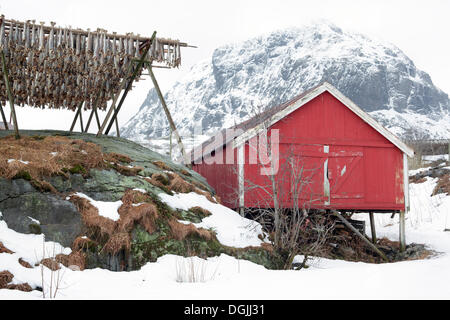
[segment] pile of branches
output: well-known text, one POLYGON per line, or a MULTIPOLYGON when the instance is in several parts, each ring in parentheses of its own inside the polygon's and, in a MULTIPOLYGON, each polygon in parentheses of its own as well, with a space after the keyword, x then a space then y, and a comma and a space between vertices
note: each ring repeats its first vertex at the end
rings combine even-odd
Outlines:
MULTIPOLYGON (((44 26, 43 22, 37 24, 33 21, 20 22, 13 20, 6 20, 2 14, 0 18, 0 50, 4 53, 15 104, 37 107, 62 108, 74 110, 83 102, 85 110, 95 106, 102 110, 106 109, 107 101, 120 90, 120 83, 122 79, 129 76, 133 67, 133 60, 139 58, 150 42, 150 38, 146 38, 130 33, 124 35, 110 34, 105 30, 99 28, 95 31, 56 27, 52 21, 51 26, 44 26)), ((162 63, 169 67, 178 67, 181 62, 181 56, 180 47, 188 45, 175 40, 156 38, 152 43, 145 60, 162 63)), ((0 102, 5 104, 7 100, 7 92, 3 75, 0 79, 0 102)), ((140 69, 137 79, 142 74, 140 69)))

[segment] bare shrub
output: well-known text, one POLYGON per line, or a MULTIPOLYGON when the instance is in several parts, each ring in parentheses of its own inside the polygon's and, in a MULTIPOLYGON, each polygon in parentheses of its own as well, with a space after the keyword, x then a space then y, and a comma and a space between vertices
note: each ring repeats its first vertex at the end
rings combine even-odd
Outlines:
POLYGON ((186 258, 182 257, 178 257, 175 265, 176 271, 176 281, 180 283, 199 283, 214 280, 217 272, 218 264, 213 271, 209 265, 208 261, 204 259, 196 257, 190 257, 186 258))

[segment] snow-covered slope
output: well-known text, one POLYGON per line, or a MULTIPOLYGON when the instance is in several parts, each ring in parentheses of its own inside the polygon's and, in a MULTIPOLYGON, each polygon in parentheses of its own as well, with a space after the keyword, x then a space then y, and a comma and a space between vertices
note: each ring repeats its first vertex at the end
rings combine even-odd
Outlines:
MULTIPOLYGON (((279 104, 323 81, 328 81, 393 132, 409 138, 429 136, 436 137, 450 137, 450 101, 448 95, 435 86, 428 74, 416 68, 413 62, 397 46, 372 40, 363 35, 344 31, 332 24, 322 22, 303 27, 278 31, 239 43, 227 45, 217 48, 210 59, 197 64, 188 72, 186 77, 175 84, 165 96, 175 122, 182 134, 192 136, 192 126, 202 124, 203 131, 208 134, 242 121, 261 109, 279 104)), ((151 90, 139 111, 122 129, 124 137, 143 142, 148 138, 169 135, 169 127, 155 92, 151 90)))

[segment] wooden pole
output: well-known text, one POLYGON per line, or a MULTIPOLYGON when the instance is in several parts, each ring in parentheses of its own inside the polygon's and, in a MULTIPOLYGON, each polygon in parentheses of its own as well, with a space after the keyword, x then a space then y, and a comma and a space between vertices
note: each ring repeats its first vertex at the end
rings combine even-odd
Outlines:
POLYGON ((389 261, 385 254, 382 252, 371 242, 354 227, 337 211, 333 210, 330 211, 341 220, 344 224, 346 226, 362 239, 365 243, 375 251, 384 261, 389 262, 389 261))
MULTIPOLYGON (((114 115, 105 133, 108 134, 114 120, 117 116, 118 111, 119 112, 125 98, 128 92, 131 88, 133 81, 143 64, 143 62, 156 36, 156 30, 152 36, 150 40, 149 44, 142 55, 140 61, 137 66, 135 66, 133 73, 129 80, 125 77, 122 81, 120 88, 118 92, 115 96, 113 100, 112 104, 109 110, 97 135, 97 136, 102 135, 112 113, 115 109, 114 115), (124 89, 125 89, 118 107, 116 108, 115 106, 119 97, 120 93, 124 89)), ((130 63, 130 68, 134 67, 130 63)), ((131 72, 132 68, 128 71, 131 72)))
POLYGON ((87 132, 90 126, 90 124, 94 114, 94 107, 93 107, 89 117, 88 120, 87 125, 86 123, 85 131, 83 132, 87 132))
POLYGON ((371 229, 372 241, 375 245, 377 240, 376 237, 376 232, 374 218, 374 214, 373 212, 369 212, 370 221, 371 229))
POLYGON ((4 54, 3 49, 0 49, 1 55, 3 73, 7 91, 8 97, 9 102, 11 110, 11 116, 12 116, 15 133, 15 137, 16 139, 20 139, 20 135, 19 133, 17 121, 14 104, 14 99, 13 97, 9 79, 7 67, 6 63, 6 59, 4 54))
POLYGON ((403 252, 406 250, 405 228, 405 211, 401 210, 399 214, 399 231, 400 251, 403 252))
POLYGON ((101 126, 97 110, 97 108, 95 108, 94 113, 95 111, 96 120, 98 128, 99 130, 101 126))
POLYGON ((5 128, 5 130, 9 130, 8 124, 6 118, 3 108, 2 104, 0 102, 0 108, 1 114, 5 128))
POLYGON ((81 108, 83 104, 83 102, 81 102, 78 107, 74 118, 72 124, 70 128, 70 132, 72 132, 76 123, 78 117, 81 111, 81 108))
POLYGON ((80 123, 81 131, 83 134, 84 130, 82 115, 82 108, 80 108, 79 116, 80 118, 80 123))
POLYGON ((115 119, 116 129, 116 133, 117 137, 120 137, 120 134, 118 122, 118 116, 116 115, 115 119))
POLYGON ((91 121, 94 114, 94 112, 97 118, 98 127, 100 128, 99 120, 98 119, 98 115, 96 111, 97 106, 100 98, 103 94, 103 92, 99 91, 97 94, 96 99, 92 108, 91 114, 90 115, 84 132, 87 132, 90 126, 91 121))
POLYGON ((169 110, 167 106, 164 98, 161 91, 154 74, 152 70, 152 66, 150 65, 149 64, 148 70, 157 93, 164 110, 172 131, 174 133, 175 133, 178 145, 180 148, 183 156, 185 160, 185 165, 190 168, 191 166, 190 160, 187 155, 183 144, 180 136, 177 130, 174 122, 172 118, 169 110))

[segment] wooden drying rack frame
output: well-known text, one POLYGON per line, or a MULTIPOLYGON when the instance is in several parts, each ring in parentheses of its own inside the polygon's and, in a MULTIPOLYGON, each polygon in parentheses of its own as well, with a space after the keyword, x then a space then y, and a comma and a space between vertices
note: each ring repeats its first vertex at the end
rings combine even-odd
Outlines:
MULTIPOLYGON (((142 41, 139 47, 144 50, 138 59, 133 59, 128 71, 128 75, 122 78, 118 92, 112 95, 112 102, 102 123, 97 112, 97 103, 100 96, 100 91, 92 109, 86 126, 83 125, 82 112, 83 102, 79 104, 70 128, 72 133, 79 118, 81 128, 81 132, 87 132, 95 114, 96 121, 98 128, 97 136, 108 135, 114 123, 116 128, 116 133, 119 138, 120 136, 117 117, 128 93, 132 86, 137 76, 145 67, 147 68, 169 123, 171 130, 175 135, 183 156, 187 165, 189 163, 186 151, 171 115, 152 69, 155 68, 171 68, 169 67, 152 65, 154 61, 144 60, 147 54, 156 38, 156 30, 150 39, 131 34, 119 35, 115 33, 107 34, 105 29, 97 29, 97 31, 57 27, 51 22, 52 26, 44 26, 42 21, 38 26, 34 21, 21 22, 14 20, 9 20, 1 18, 5 24, 5 32, 10 30, 7 23, 36 25, 40 28, 42 26, 44 33, 49 35, 51 31, 69 30, 73 33, 87 36, 89 34, 101 34, 118 39, 132 39, 142 41)), ((1 70, 5 81, 14 129, 16 139, 20 139, 20 136, 14 104, 14 98, 11 88, 11 83, 9 78, 6 60, 3 50, 0 50, 1 70)), ((177 40, 158 38, 158 42, 166 44, 173 44, 177 43, 181 47, 187 47, 196 48, 196 46, 192 46, 177 40)), ((0 110, 5 129, 9 130, 3 108, 0 103, 0 110)))

